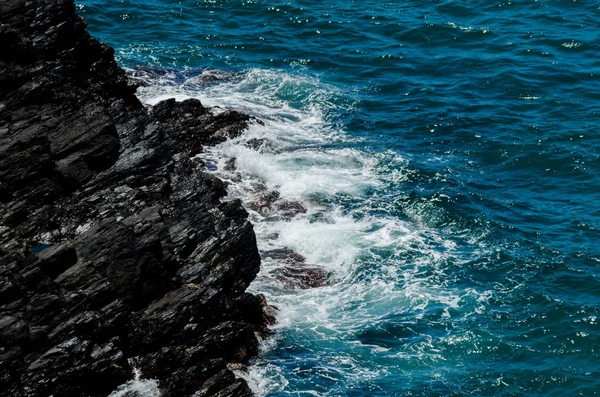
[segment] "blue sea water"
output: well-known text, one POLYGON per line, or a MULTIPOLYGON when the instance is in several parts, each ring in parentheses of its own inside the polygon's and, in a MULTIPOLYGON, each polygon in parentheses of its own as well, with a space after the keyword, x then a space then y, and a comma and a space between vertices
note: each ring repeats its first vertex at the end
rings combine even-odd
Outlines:
POLYGON ((118 62, 147 84, 138 94, 149 105, 167 97, 200 98, 205 105, 236 108, 260 119, 244 136, 202 153, 212 172, 229 181, 229 194, 249 204, 268 191, 278 191, 281 201, 301 203, 308 211, 292 217, 249 210, 262 252, 286 247, 304 256, 307 263, 327 270, 327 286, 304 290, 283 285, 272 271, 283 264, 267 257, 251 291, 264 293, 280 310, 274 336, 263 343, 261 354, 243 376, 259 396, 587 396, 600 395, 600 38, 600 1, 555 0, 287 1, 82 0, 77 11, 88 20, 91 33, 115 48, 118 62), (263 146, 247 145, 250 139, 260 139, 263 146), (226 166, 235 157, 237 170, 226 166))

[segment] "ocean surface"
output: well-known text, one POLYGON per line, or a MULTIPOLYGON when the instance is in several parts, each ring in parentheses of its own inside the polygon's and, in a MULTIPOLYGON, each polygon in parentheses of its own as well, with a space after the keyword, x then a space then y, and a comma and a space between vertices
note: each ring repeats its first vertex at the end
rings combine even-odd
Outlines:
MULTIPOLYGON (((327 285, 310 289, 296 289, 276 274, 286 261, 263 254, 263 269, 251 287, 279 308, 274 336, 262 343, 261 352, 243 376, 258 396, 600 396, 600 36, 600 0, 498 0, 490 1, 410 0, 264 1, 82 0, 77 6, 94 36, 114 47, 119 64, 145 83, 138 96, 149 105, 167 97, 198 98, 206 105, 237 109, 258 119, 244 136, 201 153, 210 171, 229 182, 229 198, 243 198, 253 221, 261 252, 286 249, 304 257, 306 265, 327 271, 327 285), (269 210, 252 205, 267 195, 279 198, 269 210), (289 213, 290 206, 307 212, 289 213)), ((157 382, 137 380, 112 393, 123 396, 125 388, 147 389, 147 396, 157 395, 157 382)))

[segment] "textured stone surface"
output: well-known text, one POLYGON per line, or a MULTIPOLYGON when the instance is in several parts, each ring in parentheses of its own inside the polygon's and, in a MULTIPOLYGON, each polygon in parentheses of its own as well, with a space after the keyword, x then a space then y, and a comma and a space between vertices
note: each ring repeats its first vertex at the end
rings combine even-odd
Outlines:
POLYGON ((112 49, 90 37, 81 18, 76 15, 72 0, 0 0, 0 391, 9 396, 105 396, 131 377, 133 361, 145 377, 158 379, 164 396, 186 396, 198 391, 205 396, 248 396, 252 394, 243 380, 235 379, 227 364, 246 362, 257 350, 257 333, 266 332, 265 323, 274 320, 263 299, 244 292, 257 273, 260 263, 253 229, 239 201, 222 201, 226 189, 221 181, 202 172, 201 165, 189 159, 207 145, 241 134, 250 117, 231 110, 215 114, 196 100, 164 101, 147 111, 134 95, 136 88, 114 61, 112 49))

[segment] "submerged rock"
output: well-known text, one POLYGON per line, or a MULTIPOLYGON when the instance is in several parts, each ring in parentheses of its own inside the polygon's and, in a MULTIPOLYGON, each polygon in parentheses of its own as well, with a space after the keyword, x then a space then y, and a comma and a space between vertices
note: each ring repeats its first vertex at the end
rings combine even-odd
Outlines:
POLYGON ((275 260, 279 262, 294 265, 301 265, 305 263, 306 259, 305 257, 288 248, 279 248, 275 249, 261 252, 261 256, 266 259, 270 259, 275 260))
POLYGON ((282 201, 277 203, 276 202, 276 207, 279 214, 281 216, 285 219, 290 219, 299 214, 307 213, 307 208, 298 201, 282 201))
POLYGON ((112 49, 88 36, 84 21, 76 15, 72 0, 36 1, 7 0, 0 3, 0 246, 0 391, 9 396, 106 396, 131 377, 134 361, 144 377, 158 379, 163 396, 205 395, 244 396, 252 395, 244 381, 235 378, 226 363, 246 363, 258 350, 257 333, 266 333, 266 324, 273 321, 272 311, 262 298, 244 292, 259 270, 260 260, 252 225, 239 201, 221 202, 226 193, 223 182, 201 171, 202 164, 189 160, 206 145, 240 135, 251 118, 235 111, 214 112, 196 100, 160 102, 149 112, 134 95, 136 88, 114 61, 112 49))
POLYGON ((307 208, 298 201, 294 201, 280 200, 280 194, 276 191, 268 191, 264 190, 256 195, 249 205, 249 209, 250 209, 264 216, 268 216, 272 220, 290 220, 297 215, 302 214, 307 212, 307 208))
POLYGON ((255 197, 255 199, 249 204, 249 208, 259 213, 264 215, 271 212, 273 204, 279 199, 279 192, 275 191, 269 191, 267 192, 261 193, 255 197))
POLYGON ((327 272, 322 268, 314 266, 283 266, 276 269, 271 272, 282 284, 288 288, 295 289, 305 289, 321 287, 327 285, 327 272))
POLYGON ((265 259, 275 260, 280 266, 276 269, 272 270, 270 274, 277 278, 285 287, 293 289, 306 289, 320 287, 326 285, 328 276, 327 272, 321 267, 306 264, 306 258, 299 254, 288 248, 283 248, 262 252, 261 256, 265 259))

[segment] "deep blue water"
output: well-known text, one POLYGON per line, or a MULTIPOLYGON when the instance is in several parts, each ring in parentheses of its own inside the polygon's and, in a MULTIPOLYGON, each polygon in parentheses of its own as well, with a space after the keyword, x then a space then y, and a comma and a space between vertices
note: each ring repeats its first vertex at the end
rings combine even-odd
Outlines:
POLYGON ((150 104, 166 97, 197 97, 209 105, 229 106, 251 113, 265 122, 252 127, 246 137, 208 151, 204 156, 217 175, 231 181, 230 195, 251 202, 265 189, 279 191, 282 200, 301 202, 308 211, 291 219, 250 211, 262 251, 287 246, 329 272, 329 286, 308 290, 293 290, 281 284, 270 272, 282 264, 267 259, 251 290, 263 293, 281 309, 275 336, 264 343, 263 351, 245 376, 257 394, 274 396, 590 396, 600 394, 600 130, 600 1, 521 0, 509 1, 234 1, 84 0, 77 6, 92 34, 116 48, 118 62, 149 84, 138 95, 150 104), (258 151, 243 144, 252 137, 270 140, 258 151), (236 157, 238 171, 227 171, 224 162, 236 157))

